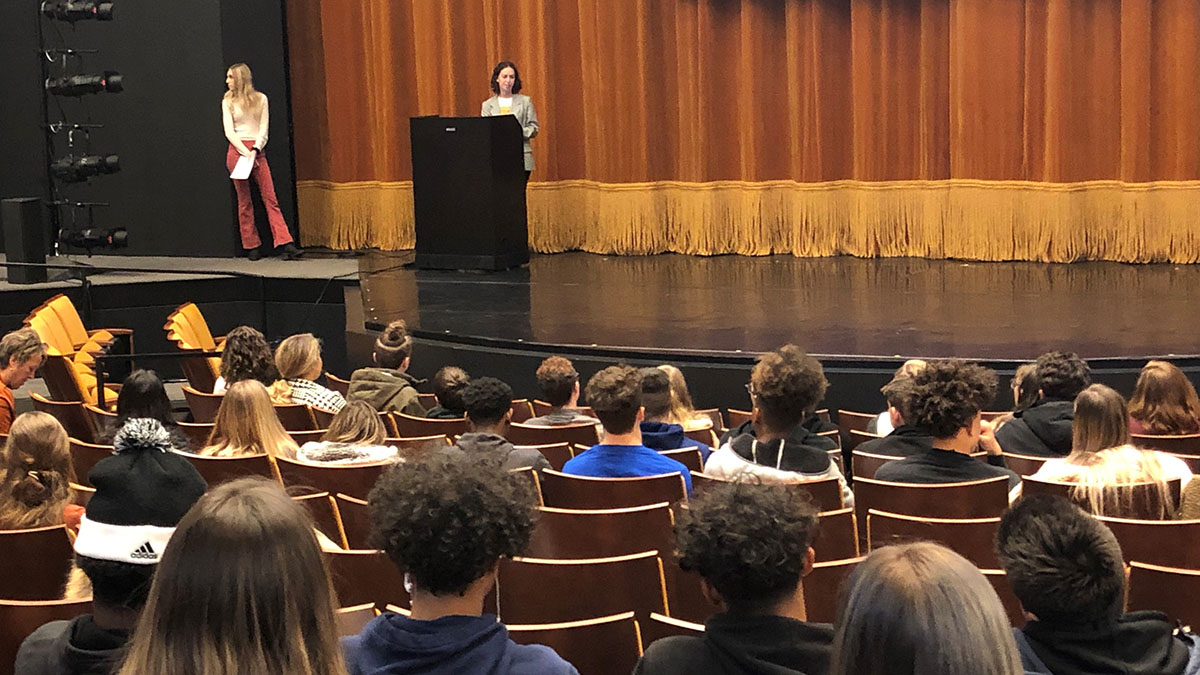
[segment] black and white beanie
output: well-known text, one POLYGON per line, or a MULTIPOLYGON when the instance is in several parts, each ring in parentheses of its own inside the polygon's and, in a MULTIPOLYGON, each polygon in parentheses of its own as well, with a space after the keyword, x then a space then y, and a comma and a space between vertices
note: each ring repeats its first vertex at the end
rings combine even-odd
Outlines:
POLYGON ((74 545, 76 554, 96 559, 136 564, 157 564, 178 522, 207 489, 206 482, 188 460, 172 451, 170 437, 159 421, 146 418, 134 418, 125 423, 114 437, 114 455, 98 462, 89 473, 89 479, 96 491, 88 503, 74 545))

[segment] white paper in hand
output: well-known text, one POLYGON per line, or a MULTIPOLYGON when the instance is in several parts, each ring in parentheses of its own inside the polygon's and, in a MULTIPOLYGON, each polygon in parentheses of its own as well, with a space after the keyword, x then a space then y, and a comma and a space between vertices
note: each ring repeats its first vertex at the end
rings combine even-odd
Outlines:
POLYGON ((253 158, 246 156, 240 156, 233 170, 230 175, 230 178, 236 180, 247 180, 250 174, 253 164, 253 158))

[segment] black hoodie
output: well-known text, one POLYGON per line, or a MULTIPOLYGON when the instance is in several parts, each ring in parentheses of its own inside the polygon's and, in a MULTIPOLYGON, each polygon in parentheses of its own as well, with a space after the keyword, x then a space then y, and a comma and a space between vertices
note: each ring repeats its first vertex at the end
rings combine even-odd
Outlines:
POLYGON ((931 449, 933 440, 929 434, 912 426, 906 425, 901 425, 884 437, 863 442, 856 447, 857 451, 873 454, 902 457, 906 457, 921 454, 931 449))
POLYGON ((828 624, 808 623, 785 617, 739 614, 727 612, 711 617, 706 623, 704 636, 676 636, 657 640, 647 648, 633 675, 703 675, 708 674, 825 675, 829 669, 834 628, 828 624))
POLYGON ((1165 614, 1155 611, 1129 612, 1112 624, 1060 626, 1037 621, 1030 621, 1022 631, 1014 631, 1024 667, 1029 672, 1059 675, 1193 675, 1200 670, 1200 652, 1195 635, 1173 635, 1173 627, 1165 614))
POLYGON ((996 440, 1005 452, 1023 455, 1040 456, 1064 456, 1070 453, 1072 445, 1073 401, 1043 399, 1026 410, 1015 413, 1012 420, 1000 427, 996 434, 996 440))
POLYGON ((15 672, 24 675, 110 675, 120 663, 130 634, 124 631, 110 631, 99 628, 94 621, 92 615, 86 614, 69 621, 53 621, 42 626, 24 640, 18 652, 15 664, 15 672))
MULTIPOLYGON (((832 450, 838 447, 837 441, 831 438, 817 435, 818 433, 831 430, 825 428, 826 424, 817 416, 813 415, 804 420, 796 427, 792 431, 787 440, 789 444, 793 443, 806 445, 821 450, 832 450)), ((727 444, 733 439, 743 435, 756 436, 752 421, 748 420, 737 427, 727 430, 720 440, 721 445, 727 444)))

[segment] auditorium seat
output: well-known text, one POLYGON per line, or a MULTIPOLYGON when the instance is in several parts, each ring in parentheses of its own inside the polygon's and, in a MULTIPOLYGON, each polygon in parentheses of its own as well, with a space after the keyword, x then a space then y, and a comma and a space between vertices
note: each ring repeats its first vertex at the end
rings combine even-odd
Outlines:
POLYGON ((191 445, 192 450, 197 451, 205 447, 214 427, 214 423, 210 422, 205 423, 189 422, 178 422, 177 424, 182 433, 187 437, 191 445))
POLYGON ((655 641, 662 638, 676 636, 698 636, 703 635, 705 628, 704 624, 691 622, 666 616, 656 613, 651 613, 646 621, 640 623, 644 647, 648 648, 655 641))
POLYGON ((982 569, 996 569, 1000 567, 994 548, 995 535, 1000 523, 1000 518, 947 519, 912 516, 870 509, 867 518, 867 538, 871 550, 889 545, 922 541, 932 541, 943 545, 955 551, 982 569))
POLYGON ((327 371, 324 373, 327 387, 328 388, 339 393, 344 397, 348 394, 350 381, 336 376, 327 371))
POLYGON ((510 407, 511 412, 510 423, 523 423, 534 416, 532 406, 529 399, 515 399, 511 402, 510 407))
POLYGON ((368 503, 365 498, 356 498, 349 495, 339 493, 334 496, 334 507, 338 516, 346 547, 350 549, 369 549, 369 530, 368 503))
POLYGON ((84 442, 69 436, 68 438, 72 467, 77 482, 82 485, 90 487, 89 473, 96 463, 114 454, 114 449, 112 445, 104 445, 84 442))
MULTIPOLYGON (((835 442, 836 445, 839 451, 842 445, 840 430, 836 429, 816 433, 817 436, 829 439, 835 442)), ((834 451, 828 451, 832 453, 834 451)), ((838 455, 840 458, 840 453, 838 455)))
POLYGON ((1131 434, 1132 444, 1141 448, 1157 450, 1169 453, 1195 456, 1200 454, 1200 434, 1176 435, 1165 435, 1131 434))
POLYGON ((324 551, 329 564, 331 578, 340 607, 372 603, 381 610, 390 603, 408 609, 411 605, 409 595, 404 586, 403 574, 382 552, 373 550, 349 550, 345 551, 324 551))
MULTIPOLYGON (((407 434, 401 434, 398 430, 397 423, 393 416, 393 413, 386 411, 378 411, 378 416, 384 427, 386 435, 390 437, 407 436, 407 434)), ((442 432, 431 432, 433 434, 442 432)))
POLYGON ((319 442, 328 429, 318 429, 314 430, 288 430, 288 434, 297 445, 301 446, 309 442, 319 442))
POLYGON ((69 436, 88 443, 94 443, 97 438, 97 430, 90 416, 85 409, 83 402, 79 401, 54 401, 47 399, 36 392, 30 392, 30 397, 34 410, 43 412, 55 417, 67 432, 69 436))
POLYGON ((1163 566, 1200 570, 1200 520, 1139 520, 1097 516, 1115 535, 1120 545, 1126 563, 1134 561, 1163 566))
POLYGON ((278 456, 275 461, 285 486, 296 491, 341 493, 365 500, 370 490, 381 475, 395 463, 390 461, 359 464, 313 464, 278 456))
POLYGON ((719 440, 714 430, 710 428, 705 429, 685 430, 684 435, 689 439, 698 442, 715 449, 719 444, 719 440))
POLYGON ((753 412, 749 411, 729 408, 726 412, 726 416, 728 420, 729 429, 735 429, 745 423, 751 421, 753 412))
POLYGON ((377 611, 373 602, 339 608, 336 612, 336 617, 338 636, 343 637, 358 635, 366 626, 372 620, 377 616, 377 611))
POLYGON ((37 601, 61 598, 67 576, 73 560, 73 548, 64 525, 13 530, 0 530, 0 548, 3 558, 4 573, 0 577, 0 599, 37 601))
POLYGON ((991 584, 1003 606, 1012 626, 1016 628, 1023 628, 1026 623, 1026 617, 1019 601, 1011 589, 1005 573, 1002 569, 981 569, 981 571, 991 584))
POLYGON ((437 406, 438 402, 435 394, 431 393, 418 393, 418 402, 427 410, 431 409, 437 406))
POLYGON ((237 478, 252 475, 260 475, 279 481, 278 471, 272 458, 265 454, 250 455, 237 457, 212 457, 180 452, 180 454, 189 460, 205 480, 210 489, 223 482, 237 478))
POLYGON ((94 405, 84 405, 85 412, 90 419, 92 427, 95 431, 98 439, 110 426, 114 425, 118 416, 116 412, 104 410, 94 405))
POLYGON ((674 549, 674 518, 668 502, 651 505, 615 509, 585 510, 544 507, 540 510, 526 555, 534 558, 567 559, 605 558, 652 550, 658 551, 666 560, 674 549))
MULTIPOLYGON (((1142 483, 1111 487, 1105 490, 1105 514, 1110 516, 1149 520, 1163 520, 1171 518, 1178 508, 1181 480, 1177 478, 1166 481, 1171 503, 1163 504, 1157 485, 1152 483, 1142 483)), ((1022 495, 1048 494, 1061 496, 1076 503, 1087 511, 1091 509, 1082 491, 1076 491, 1077 483, 1043 480, 1024 475, 1022 479, 1022 495)))
POLYGON ((301 403, 283 404, 277 403, 273 406, 280 423, 286 431, 303 431, 314 430, 318 427, 311 411, 307 405, 301 403))
POLYGON ((703 594, 701 587, 702 577, 695 571, 686 571, 679 567, 677 563, 671 563, 665 569, 668 580, 668 591, 670 602, 669 616, 688 622, 702 624, 710 617, 721 610, 713 605, 703 594))
MULTIPOLYGON (((192 301, 181 305, 169 315, 163 327, 168 341, 173 341, 181 350, 202 350, 208 352, 218 352, 223 346, 224 337, 214 337, 198 307, 192 301)), ((220 358, 213 356, 186 356, 180 359, 181 367, 190 387, 197 391, 211 393, 219 376, 220 358)))
POLYGON ((727 428, 723 416, 718 408, 703 409, 695 410, 694 413, 697 417, 703 416, 708 417, 712 425, 712 430, 717 431, 727 428))
POLYGON ((630 611, 640 618, 647 618, 651 612, 667 613, 667 593, 662 562, 656 550, 617 557, 561 560, 520 557, 500 560, 497 582, 499 618, 506 623, 528 624, 566 622, 630 611))
POLYGON ((1131 562, 1128 580, 1127 611, 1146 610, 1158 610, 1166 613, 1171 622, 1193 627, 1200 626, 1200 603, 1196 602, 1200 595, 1200 570, 1190 570, 1135 562, 1131 562))
POLYGON ((201 392, 187 385, 183 385, 182 390, 194 423, 213 423, 215 419, 224 395, 201 392))
POLYGON ((898 460, 903 458, 895 456, 870 453, 857 450, 852 452, 852 473, 855 478, 873 478, 880 467, 889 462, 898 460))
MULTIPOLYGON (((843 508, 843 501, 840 481, 835 477, 825 479, 787 483, 791 487, 808 492, 814 505, 821 511, 835 511, 843 508)), ((698 495, 712 485, 722 483, 735 482, 730 479, 712 476, 693 470, 690 472, 693 484, 693 491, 698 495)))
POLYGON ((571 447, 572 444, 565 442, 540 445, 518 445, 515 447, 526 449, 535 449, 545 457, 549 463, 551 468, 558 471, 561 471, 566 462, 574 457, 574 452, 571 447))
POLYGON ((853 450, 866 441, 872 440, 885 437, 883 435, 852 429, 847 432, 849 449, 853 450))
POLYGON ((408 459, 414 459, 428 455, 451 444, 449 438, 443 434, 434 434, 436 435, 413 437, 390 437, 385 440, 385 445, 396 447, 401 458, 408 459))
POLYGON ((693 447, 688 447, 672 450, 667 450, 659 451, 662 455, 678 461, 691 471, 702 471, 702 459, 700 451, 693 447))
MULTIPOLYGON (((310 409, 316 425, 317 429, 328 429, 332 423, 336 413, 331 411, 313 407, 310 409)), ((389 425, 384 421, 384 426, 385 434, 392 433, 389 425)), ((390 420, 390 415, 388 419, 390 420)))
POLYGON ((879 416, 875 413, 862 413, 841 409, 837 409, 837 421, 839 428, 845 431, 855 431, 868 432, 870 423, 879 416))
POLYGON ((91 498, 95 493, 95 488, 90 487, 74 482, 68 482, 72 493, 71 503, 81 506, 86 507, 91 498))
POLYGON ((18 649, 27 636, 46 623, 59 620, 69 620, 92 611, 92 600, 55 600, 35 601, 0 600, 0 673, 12 673, 18 649))
POLYGON ((1000 516, 1008 507, 1008 480, 1005 475, 977 481, 940 484, 917 484, 888 482, 865 478, 857 478, 854 483, 855 507, 863 523, 868 509, 933 518, 987 518, 1000 516))
POLYGON ((589 448, 599 443, 599 435, 600 429, 598 425, 585 423, 545 427, 521 424, 510 424, 505 433, 505 438, 515 445, 540 445, 565 442, 589 448))
POLYGON ((344 548, 349 548, 344 535, 337 508, 329 492, 316 492, 307 494, 291 496, 292 500, 306 508, 312 518, 317 529, 336 544, 344 548))
POLYGON ((820 525, 818 537, 813 543, 816 561, 825 562, 860 557, 859 538, 857 523, 857 517, 852 506, 837 510, 818 513, 820 525))
MULTIPOLYGON (((534 416, 539 417, 550 414, 553 410, 553 406, 545 401, 535 399, 530 401, 534 416)), ((578 406, 570 409, 579 412, 584 415, 595 417, 595 414, 592 408, 588 406, 578 406)))
POLYGON ((677 473, 631 478, 599 478, 570 475, 547 469, 540 475, 543 500, 546 506, 573 509, 601 509, 651 505, 663 502, 673 503, 686 502, 686 489, 682 475, 677 473))
POLYGON ((811 622, 832 623, 835 617, 839 595, 842 585, 856 566, 866 558, 859 558, 815 563, 813 570, 802 582, 806 608, 807 620, 811 622))
POLYGON ((465 418, 455 419, 433 419, 417 417, 401 413, 392 413, 391 417, 394 423, 397 434, 401 437, 413 437, 437 435, 455 436, 469 432, 469 423, 465 418))
POLYGON ((1043 457, 1023 455, 1014 453, 1003 452, 1002 455, 1006 467, 1015 472, 1021 476, 1027 476, 1035 474, 1050 457, 1043 457))
POLYGON ((520 644, 534 644, 549 646, 564 659, 576 667, 581 675, 606 675, 610 673, 630 673, 643 652, 639 625, 632 611, 620 614, 580 621, 552 624, 506 625, 511 639, 520 644))

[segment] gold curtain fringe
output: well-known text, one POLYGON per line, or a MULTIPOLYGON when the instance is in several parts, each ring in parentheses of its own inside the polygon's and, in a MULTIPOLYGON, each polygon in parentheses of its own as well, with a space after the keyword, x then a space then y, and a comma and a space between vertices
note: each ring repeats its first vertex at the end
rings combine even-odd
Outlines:
MULTIPOLYGON (((529 184, 527 196, 530 249, 546 253, 577 250, 608 254, 637 255, 660 253, 762 255, 784 253, 804 257, 830 256, 951 258, 988 261, 1019 260, 1051 262, 1086 260, 1193 263, 1200 260, 1200 235, 1193 216, 1200 201, 1200 181, 1141 183, 1106 181, 1067 184, 974 180, 798 183, 790 181, 685 183, 673 181, 615 184, 579 180, 529 184)), ((411 182, 332 183, 307 180, 298 184, 303 243, 342 248, 373 246, 389 250, 414 246, 411 182)))

